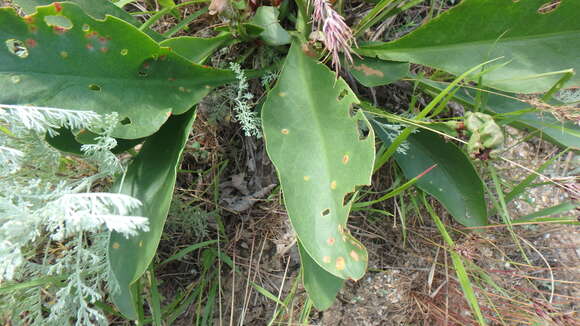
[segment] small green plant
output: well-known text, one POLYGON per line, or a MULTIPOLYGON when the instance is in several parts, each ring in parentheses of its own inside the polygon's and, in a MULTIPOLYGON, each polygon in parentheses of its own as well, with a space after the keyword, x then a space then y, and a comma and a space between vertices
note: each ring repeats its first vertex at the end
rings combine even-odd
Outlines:
MULTIPOLYGON (((2 181, 0 216, 0 279, 9 281, 0 287, 6 309, 13 309, 12 319, 23 324, 106 324, 103 312, 96 306, 106 301, 99 285, 109 283, 108 298, 126 318, 142 321, 144 313, 139 293, 140 281, 152 262, 170 210, 179 162, 195 118, 196 106, 213 88, 237 82, 233 97, 233 115, 246 136, 263 137, 268 154, 277 171, 288 216, 296 233, 304 285, 314 308, 328 309, 346 280, 360 280, 367 270, 368 250, 350 233, 347 221, 352 207, 364 207, 358 192, 371 183, 372 174, 392 158, 409 182, 394 190, 391 196, 413 185, 437 199, 459 223, 473 228, 488 226, 490 214, 485 199, 485 187, 469 155, 483 160, 481 167, 502 145, 504 124, 529 129, 562 147, 580 149, 580 129, 573 123, 563 122, 514 95, 542 93, 539 103, 563 105, 553 97, 559 90, 580 85, 577 75, 580 23, 573 15, 580 11, 580 1, 560 1, 558 8, 544 9, 544 1, 467 0, 406 36, 390 42, 370 42, 363 35, 366 30, 422 1, 380 0, 351 31, 341 14, 345 1, 307 0, 284 1, 280 9, 263 5, 255 10, 243 2, 211 1, 209 13, 220 15, 229 26, 216 28, 214 38, 172 37, 191 21, 188 16, 162 35, 150 29, 159 19, 197 1, 162 2, 163 8, 143 24, 108 0, 94 3, 78 0, 67 2, 18 0, 28 15, 22 17, 12 8, 0 8, 0 101, 2 181), (417 88, 432 96, 432 100, 418 111, 412 102, 408 114, 391 114, 360 91, 354 91, 342 77, 346 72, 369 89, 405 78, 414 80, 417 88), (60 176, 61 153, 84 154, 88 162, 97 162, 93 175, 77 180, 60 176), (202 65, 215 51, 234 44, 245 50, 237 63, 230 63, 227 70, 202 65), (242 71, 243 64, 256 51, 256 44, 269 47, 284 60, 255 60, 272 64, 242 71), (441 118, 451 100, 464 104, 469 112, 450 121, 441 118), (249 91, 248 78, 261 77, 268 94, 256 100, 249 91), (90 192, 96 182, 106 177, 115 177, 108 194, 90 192), (142 143, 126 170, 115 155, 133 148, 142 143), (410 63, 438 70, 429 78, 411 72, 410 63), (66 248, 42 253, 41 247, 55 242, 66 248), (47 304, 46 287, 53 291, 47 304)), ((454 253, 453 260, 463 290, 480 324, 485 324, 460 256, 454 253)), ((185 224, 203 236, 203 213, 175 206, 173 213, 195 216, 185 224)), ((449 247, 455 245, 436 213, 428 210, 449 247)), ((203 273, 213 280, 216 276, 207 262, 203 273)), ((218 254, 207 250, 208 262, 214 262, 218 254)), ((495 210, 505 208, 504 194, 495 210)), ((213 297, 218 285, 211 282, 213 297)))

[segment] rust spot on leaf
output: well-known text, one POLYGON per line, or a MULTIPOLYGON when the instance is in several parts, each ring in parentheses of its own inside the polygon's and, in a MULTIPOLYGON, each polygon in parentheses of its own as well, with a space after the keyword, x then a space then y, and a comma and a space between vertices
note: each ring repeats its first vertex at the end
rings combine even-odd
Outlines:
POLYGON ((120 244, 117 242, 116 242, 112 244, 112 248, 115 249, 116 249, 120 248, 120 244))
POLYGON ((350 252, 350 254, 351 258, 355 261, 359 261, 359 257, 358 253, 353 250, 353 251, 350 252))
POLYGON ((329 263, 331 262, 331 258, 328 256, 324 256, 322 260, 323 260, 323 262, 328 264, 329 263))
POLYGON ((57 13, 62 11, 62 6, 60 2, 56 2, 54 3, 53 4, 53 5, 55 9, 55 10, 57 13))
POLYGON ((364 64, 359 64, 361 65, 354 65, 353 68, 358 71, 362 72, 363 74, 367 76, 371 76, 384 77, 384 73, 383 72, 372 68, 364 64))
POLYGON ((336 266, 337 270, 344 270, 346 266, 346 263, 344 258, 342 257, 338 257, 336 260, 336 266))
POLYGON ((282 129, 281 132, 282 134, 287 135, 289 134, 289 130, 287 129, 282 129))
POLYGON ((25 41, 26 45, 30 48, 32 48, 36 47, 38 43, 37 42, 36 40, 32 39, 31 40, 30 38, 25 41))
POLYGON ((337 188, 337 184, 336 181, 332 181, 330 185, 330 188, 333 190, 337 188))
POLYGON ((105 53, 107 53, 108 52, 108 48, 106 47, 101 47, 100 50, 100 52, 105 53))
POLYGON ((350 159, 348 154, 345 154, 342 159, 342 163, 345 164, 347 164, 349 162, 349 158, 350 159))
POLYGON ((333 245, 335 242, 335 238, 331 237, 329 237, 326 242, 327 242, 328 245, 333 245))

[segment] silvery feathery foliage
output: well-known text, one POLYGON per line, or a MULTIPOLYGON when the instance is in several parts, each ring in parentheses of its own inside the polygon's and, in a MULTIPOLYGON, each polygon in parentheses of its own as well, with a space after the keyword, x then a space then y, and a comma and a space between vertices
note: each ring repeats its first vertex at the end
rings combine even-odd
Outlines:
MULTIPOLYGON (((395 140, 401 133, 405 128, 405 126, 398 124, 381 123, 383 124, 379 124, 391 142, 395 141, 395 140)), ((409 145, 406 140, 397 147, 396 151, 401 154, 406 155, 409 149, 409 145)))
POLYGON ((108 286, 110 290, 116 289, 116 282, 108 265, 106 251, 108 240, 108 231, 114 230, 130 236, 149 228, 147 219, 140 216, 133 216, 129 213, 140 205, 139 201, 127 195, 89 192, 95 181, 123 170, 121 164, 109 150, 115 146, 115 139, 109 136, 117 122, 116 114, 100 116, 92 112, 67 110, 55 108, 9 105, 0 104, 0 284, 45 279, 47 275, 64 280, 64 283, 50 281, 40 282, 36 285, 3 292, 0 296, 0 318, 8 318, 16 325, 68 325, 73 319, 77 325, 106 325, 106 317, 92 305, 102 298, 102 286, 108 286), (92 175, 76 178, 69 169, 62 170, 63 157, 45 142, 44 134, 55 135, 60 127, 67 127, 76 130, 85 128, 97 133, 96 143, 84 148, 88 160, 96 162, 100 170, 92 175))
POLYGON ((323 42, 332 59, 332 63, 337 73, 340 69, 341 65, 340 63, 339 52, 343 52, 348 62, 352 64, 353 61, 351 53, 353 44, 356 45, 354 37, 350 28, 345 22, 343 17, 335 11, 330 2, 326 0, 310 0, 314 8, 312 15, 314 31, 322 31, 324 37, 323 42))
POLYGON ((256 112, 252 111, 250 102, 253 98, 253 94, 248 91, 249 86, 245 75, 238 63, 230 63, 230 67, 234 72, 238 81, 238 89, 236 98, 234 100, 234 104, 235 118, 241 125, 245 135, 249 137, 254 136, 258 138, 262 137, 260 126, 260 120, 256 112))

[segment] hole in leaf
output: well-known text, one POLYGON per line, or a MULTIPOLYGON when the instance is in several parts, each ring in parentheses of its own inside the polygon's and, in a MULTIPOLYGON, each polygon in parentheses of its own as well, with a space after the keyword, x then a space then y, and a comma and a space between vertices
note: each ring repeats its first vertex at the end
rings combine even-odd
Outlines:
POLYGON ((328 208, 324 209, 321 213, 321 216, 328 216, 330 213, 330 208, 328 208))
POLYGON ((364 120, 361 119, 357 120, 357 129, 359 137, 359 140, 366 140, 370 132, 368 124, 364 121, 364 120))
POLYGON ((70 19, 66 17, 62 16, 45 16, 44 19, 45 23, 50 27, 53 27, 57 29, 65 30, 69 30, 74 26, 70 19))
POLYGON ((542 14, 546 14, 554 11, 557 9, 561 2, 561 0, 553 0, 543 4, 539 9, 538 7, 538 13, 542 14))
POLYGON ((343 198, 343 206, 345 206, 349 204, 350 202, 354 197, 355 192, 348 192, 343 198))
POLYGON ((131 120, 127 117, 124 118, 124 119, 119 122, 123 125, 127 125, 131 124, 131 120))
POLYGON ((95 84, 91 84, 88 86, 90 90, 95 91, 101 91, 102 87, 101 89, 101 86, 95 84))
POLYGON ((337 98, 337 101, 341 101, 347 94, 348 96, 348 91, 347 89, 343 89, 339 94, 337 98))
POLYGON ((30 55, 28 49, 22 41, 15 39, 8 39, 5 43, 10 53, 11 53, 21 58, 26 58, 30 55))

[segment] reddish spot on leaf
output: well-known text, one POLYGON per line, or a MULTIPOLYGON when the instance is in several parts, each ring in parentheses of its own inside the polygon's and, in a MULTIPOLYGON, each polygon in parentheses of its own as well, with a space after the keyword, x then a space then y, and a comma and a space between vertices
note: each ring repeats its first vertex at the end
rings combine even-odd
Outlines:
POLYGON ((53 26, 53 31, 58 34, 64 34, 67 30, 68 29, 58 26, 53 26))
POLYGON ((162 55, 158 58, 162 61, 164 61, 168 58, 167 57, 166 55, 162 55))
POLYGON ((62 7, 61 3, 57 2, 56 2, 53 4, 56 11, 56 12, 60 12, 62 11, 62 7))
POLYGON ((25 42, 26 44, 29 48, 33 48, 36 47, 37 43, 34 39, 27 39, 25 42))
POLYGON ((29 24, 33 24, 34 22, 34 17, 29 15, 25 16, 23 18, 25 22, 25 23, 29 24))
POLYGON ((383 72, 372 68, 364 64, 360 64, 362 65, 354 65, 353 68, 358 71, 361 71, 364 75, 368 76, 372 76, 374 75, 378 77, 384 77, 384 73, 383 72))
POLYGON ((102 43, 106 43, 107 42, 107 38, 101 36, 100 38, 99 36, 99 41, 102 43))
POLYGON ((108 48, 106 47, 101 47, 100 50, 102 53, 107 53, 108 52, 108 48))
POLYGON ((91 50, 95 49, 94 48, 93 44, 89 43, 87 43, 86 46, 87 49, 91 50))

